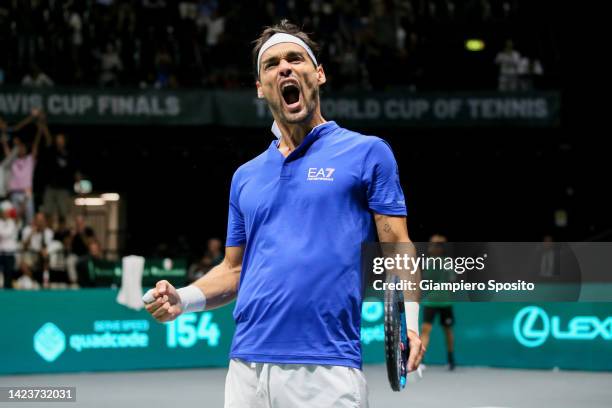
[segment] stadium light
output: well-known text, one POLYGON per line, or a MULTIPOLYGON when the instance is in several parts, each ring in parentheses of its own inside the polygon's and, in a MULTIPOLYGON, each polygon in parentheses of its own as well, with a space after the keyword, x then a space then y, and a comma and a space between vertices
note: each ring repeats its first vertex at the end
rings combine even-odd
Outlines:
POLYGON ((485 48, 485 44, 483 40, 479 39, 469 39, 465 41, 465 49, 471 52, 477 52, 481 51, 485 48))
POLYGON ((120 197, 121 196, 117 193, 105 193, 100 196, 104 201, 119 201, 120 197))
POLYGON ((105 205, 106 201, 102 198, 96 197, 89 197, 85 198, 76 198, 75 201, 75 205, 80 206, 101 206, 105 205))

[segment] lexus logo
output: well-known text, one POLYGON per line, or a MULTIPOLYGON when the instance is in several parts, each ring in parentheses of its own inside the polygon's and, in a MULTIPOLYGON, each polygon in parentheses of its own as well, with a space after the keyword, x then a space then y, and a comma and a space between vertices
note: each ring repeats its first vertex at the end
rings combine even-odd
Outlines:
POLYGON ((536 347, 542 345, 546 340, 550 333, 550 321, 548 315, 542 308, 535 306, 527 306, 519 311, 515 317, 513 327, 515 337, 519 343, 526 347, 536 347))
POLYGON ((590 341, 598 340, 612 341, 612 316, 602 317, 592 315, 576 316, 571 317, 567 323, 562 325, 560 316, 553 316, 549 318, 548 314, 542 308, 535 306, 527 306, 520 310, 517 314, 514 319, 513 329, 515 337, 519 343, 526 347, 537 347, 541 345, 551 336, 557 340, 573 340, 590 341))

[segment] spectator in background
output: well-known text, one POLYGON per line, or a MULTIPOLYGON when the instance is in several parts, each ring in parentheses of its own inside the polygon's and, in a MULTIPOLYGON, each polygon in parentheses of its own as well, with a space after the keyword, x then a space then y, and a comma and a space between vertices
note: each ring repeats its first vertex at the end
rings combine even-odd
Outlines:
POLYGON ((68 25, 70 28, 71 36, 70 40, 71 46, 71 51, 72 65, 75 79, 80 79, 82 76, 82 72, 80 64, 81 58, 81 47, 83 43, 83 37, 82 30, 83 24, 81 16, 76 10, 73 9, 68 20, 68 25))
POLYGON ((207 243, 207 249, 203 258, 202 257, 202 262, 206 267, 211 268, 217 265, 222 261, 224 256, 223 247, 222 241, 218 238, 210 238, 207 243))
POLYGON ((530 89, 529 82, 529 58, 525 57, 526 56, 521 56, 519 63, 517 67, 517 90, 526 90, 530 89))
POLYGON ((532 88, 535 84, 536 88, 538 84, 538 80, 537 78, 542 76, 543 74, 544 76, 544 69, 542 64, 540 60, 536 58, 533 58, 529 60, 529 72, 531 80, 531 84, 530 85, 532 88))
POLYGON ((3 159, 0 163, 0 199, 8 198, 9 193, 9 184, 10 168, 14 160, 17 156, 17 149, 16 147, 11 150, 9 146, 9 129, 13 132, 19 131, 37 118, 41 114, 37 109, 33 110, 31 115, 25 118, 12 128, 9 128, 8 124, 0 117, 0 142, 4 155, 3 159))
POLYGON ((46 216, 42 213, 37 213, 31 225, 27 225, 22 231, 22 261, 24 261, 36 272, 42 274, 43 287, 48 287, 49 283, 49 248, 52 244, 54 235, 53 231, 48 226, 46 216))
POLYGON ((210 238, 207 243, 207 249, 203 257, 197 262, 191 265, 188 272, 188 278, 191 282, 196 280, 207 273, 211 268, 219 264, 224 259, 223 245, 221 240, 217 238, 210 238))
POLYGON ((96 282, 92 277, 89 272, 89 264, 91 261, 102 260, 103 258, 103 252, 102 248, 100 244, 96 239, 92 239, 88 245, 87 254, 80 258, 76 266, 76 270, 78 275, 78 283, 79 287, 96 287, 96 282))
POLYGON ((123 70, 123 65, 120 57, 113 43, 109 42, 106 46, 105 52, 100 57, 100 84, 103 86, 116 86, 119 82, 119 73, 123 70))
POLYGON ((522 57, 519 67, 519 78, 518 89, 524 91, 532 90, 537 77, 541 76, 543 73, 543 67, 538 59, 531 59, 527 57, 522 57))
POLYGON ((0 205, 0 271, 3 275, 5 289, 11 289, 13 281, 15 278, 15 255, 18 249, 18 227, 14 220, 16 213, 12 205, 9 201, 3 201, 0 205))
POLYGON ((52 138, 46 122, 42 122, 41 127, 45 139, 47 148, 42 156, 42 162, 47 176, 43 198, 43 211, 50 217, 58 216, 62 218, 67 218, 70 210, 71 193, 75 182, 81 179, 75 163, 74 157, 67 148, 66 143, 66 136, 61 133, 57 134, 52 138))
POLYGON ((19 265, 19 270, 20 274, 19 278, 15 281, 14 285, 14 289, 19 290, 36 290, 40 289, 40 283, 34 279, 32 269, 27 262, 22 261, 19 265))
POLYGON ((87 255, 89 250, 89 242, 95 239, 95 234, 92 228, 86 225, 85 219, 82 215, 78 215, 74 218, 75 222, 74 227, 71 232, 69 249, 71 253, 76 255, 80 257, 87 255))
POLYGON ((198 10, 198 6, 194 0, 192 1, 180 1, 178 6, 181 19, 186 20, 195 20, 197 16, 198 10))
POLYGON ((89 242, 88 249, 88 255, 90 258, 98 260, 103 259, 103 250, 98 240, 97 239, 93 239, 89 242))
POLYGON ((172 84, 172 58, 166 47, 161 47, 157 52, 155 58, 156 75, 155 84, 155 88, 166 88, 172 84))
POLYGON ((53 86, 54 84, 50 77, 42 71, 38 65, 32 64, 30 68, 30 72, 24 76, 21 83, 23 86, 36 87, 46 87, 53 86))
POLYGON ((521 56, 519 52, 514 49, 513 41, 507 40, 503 51, 499 52, 496 57, 495 62, 499 67, 499 72, 498 89, 501 91, 516 91, 519 87, 519 74, 521 63, 521 56))
POLYGON ((202 13, 198 21, 198 25, 206 27, 206 43, 208 47, 213 48, 217 46, 220 42, 220 40, 224 33, 225 29, 225 18, 219 14, 217 9, 214 9, 210 14, 202 13))
MULTIPOLYGON (((38 153, 38 148, 42 134, 42 128, 38 122, 36 136, 29 153, 27 146, 20 137, 14 137, 14 146, 17 151, 17 155, 12 161, 10 167, 10 173, 8 187, 10 198, 13 204, 18 211, 20 219, 25 220, 25 224, 31 224, 34 214, 33 179, 33 175, 38 153)), ((10 152, 6 143, 4 143, 5 156, 9 156, 10 152)), ((40 111, 35 111, 33 115, 38 118, 39 122, 42 114, 40 111)))
POLYGON ((76 266, 77 259, 70 252, 71 230, 67 227, 66 218, 62 216, 57 216, 52 219, 56 222, 53 223, 54 237, 54 242, 61 244, 61 245, 57 254, 57 259, 61 259, 61 269, 66 271, 69 283, 76 287, 78 282, 76 266))
POLYGON ((10 167, 14 159, 17 155, 17 150, 15 149, 11 150, 8 146, 9 139, 7 131, 9 126, 0 118, 0 142, 3 146, 4 156, 0 164, 0 200, 4 199, 8 197, 8 186, 10 171, 10 167))
POLYGON ((54 240, 61 242, 63 244, 64 248, 68 248, 70 244, 71 232, 67 225, 66 218, 60 216, 55 217, 56 222, 53 224, 54 236, 54 240))
POLYGON ((50 245, 54 238, 54 232, 48 225, 47 220, 44 214, 39 212, 36 215, 31 225, 26 225, 22 231, 22 247, 24 251, 28 251, 42 255, 47 247, 50 245))
POLYGON ((85 218, 81 215, 77 215, 74 219, 75 223, 74 227, 67 235, 64 231, 63 239, 64 246, 67 253, 66 262, 67 272, 70 280, 73 280, 75 276, 78 276, 78 284, 83 287, 83 271, 80 270, 82 262, 87 260, 90 250, 90 243, 95 240, 95 234, 92 228, 86 225, 85 218))

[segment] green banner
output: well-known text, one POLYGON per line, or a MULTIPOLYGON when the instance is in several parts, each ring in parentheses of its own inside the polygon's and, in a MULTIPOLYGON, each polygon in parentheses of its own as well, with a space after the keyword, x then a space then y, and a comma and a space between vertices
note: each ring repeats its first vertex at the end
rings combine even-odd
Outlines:
MULTIPOLYGON (((116 303, 117 290, 107 289, 82 289, 61 291, 0 291, 0 301, 4 308, 3 320, 4 328, 0 341, 0 374, 181 368, 226 366, 234 328, 231 305, 212 311, 182 315, 172 323, 158 324, 145 310, 135 311, 116 303)), ((553 368, 589 370, 612 370, 612 303, 547 303, 541 304, 497 303, 461 303, 454 306, 455 318, 456 358, 458 364, 530 368, 553 368)), ((363 305, 361 334, 364 363, 384 363, 384 304, 375 298, 367 298, 363 305)), ((437 325, 433 331, 426 359, 427 363, 445 363, 444 335, 437 325)))
MULTIPOLYGON (((199 90, 144 90, 120 89, 44 88, 0 87, 0 116, 10 121, 15 121, 27 115, 34 108, 44 108, 51 124, 92 125, 216 125, 236 127, 267 127, 271 125, 272 118, 264 100, 257 99, 254 90, 229 91, 199 90)), ((322 111, 325 117, 347 127, 440 127, 453 126, 558 126, 560 121, 560 95, 556 92, 502 93, 497 92, 451 93, 415 93, 395 91, 382 92, 336 92, 322 94, 322 111)))
MULTIPOLYGON (((483 302, 454 304, 455 324, 455 354, 458 365, 466 365, 549 369, 553 368, 583 370, 599 370, 612 371, 612 303, 542 303, 538 304, 516 303, 498 303, 483 302)), ((439 325, 434 326, 425 361, 434 364, 446 364, 446 354, 444 335, 439 325)))
MULTIPOLYGON (((7 318, 0 341, 0 374, 124 370, 168 368, 211 367, 226 366, 235 325, 232 316, 233 304, 212 311, 182 315, 173 322, 163 324, 157 323, 145 310, 135 311, 116 303, 117 291, 109 289, 82 289, 59 291, 0 291, 0 301, 5 302, 7 318)), ((364 359, 366 363, 384 361, 382 342, 384 338, 382 303, 364 304, 365 317, 363 326, 364 340, 364 359)))
POLYGON ((108 289, 83 289, 61 291, 21 292, 8 291, 0 292, 0 299, 9 303, 11 318, 5 322, 5 329, 0 341, 1 357, 0 373, 61 372, 121 370, 213 366, 226 366, 234 325, 230 306, 211 312, 186 314, 169 324, 159 324, 143 310, 135 311, 116 303, 117 291, 108 289))
MULTIPOLYGON (((167 280, 175 286, 179 287, 184 286, 189 283, 187 275, 187 260, 183 258, 147 258, 144 265, 142 277, 142 285, 147 286, 154 286, 156 282, 163 279, 167 280)), ((96 282, 96 286, 103 287, 109 287, 112 285, 121 285, 122 277, 122 261, 100 260, 89 260, 88 267, 89 278, 91 282, 96 282)))

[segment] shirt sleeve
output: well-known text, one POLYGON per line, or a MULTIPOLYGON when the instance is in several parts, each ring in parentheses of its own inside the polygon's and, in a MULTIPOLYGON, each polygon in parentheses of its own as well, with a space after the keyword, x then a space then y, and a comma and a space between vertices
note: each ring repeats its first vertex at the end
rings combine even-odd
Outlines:
POLYGON ((390 215, 407 216, 407 210, 404 195, 400 183, 398 166, 392 151, 387 142, 378 138, 377 139, 367 154, 364 162, 363 181, 367 190, 367 199, 369 208, 376 213, 386 215, 390 215))
POLYGON ((227 233, 226 246, 240 246, 246 244, 246 236, 244 218, 239 205, 239 179, 237 171, 233 176, 230 190, 227 233))

